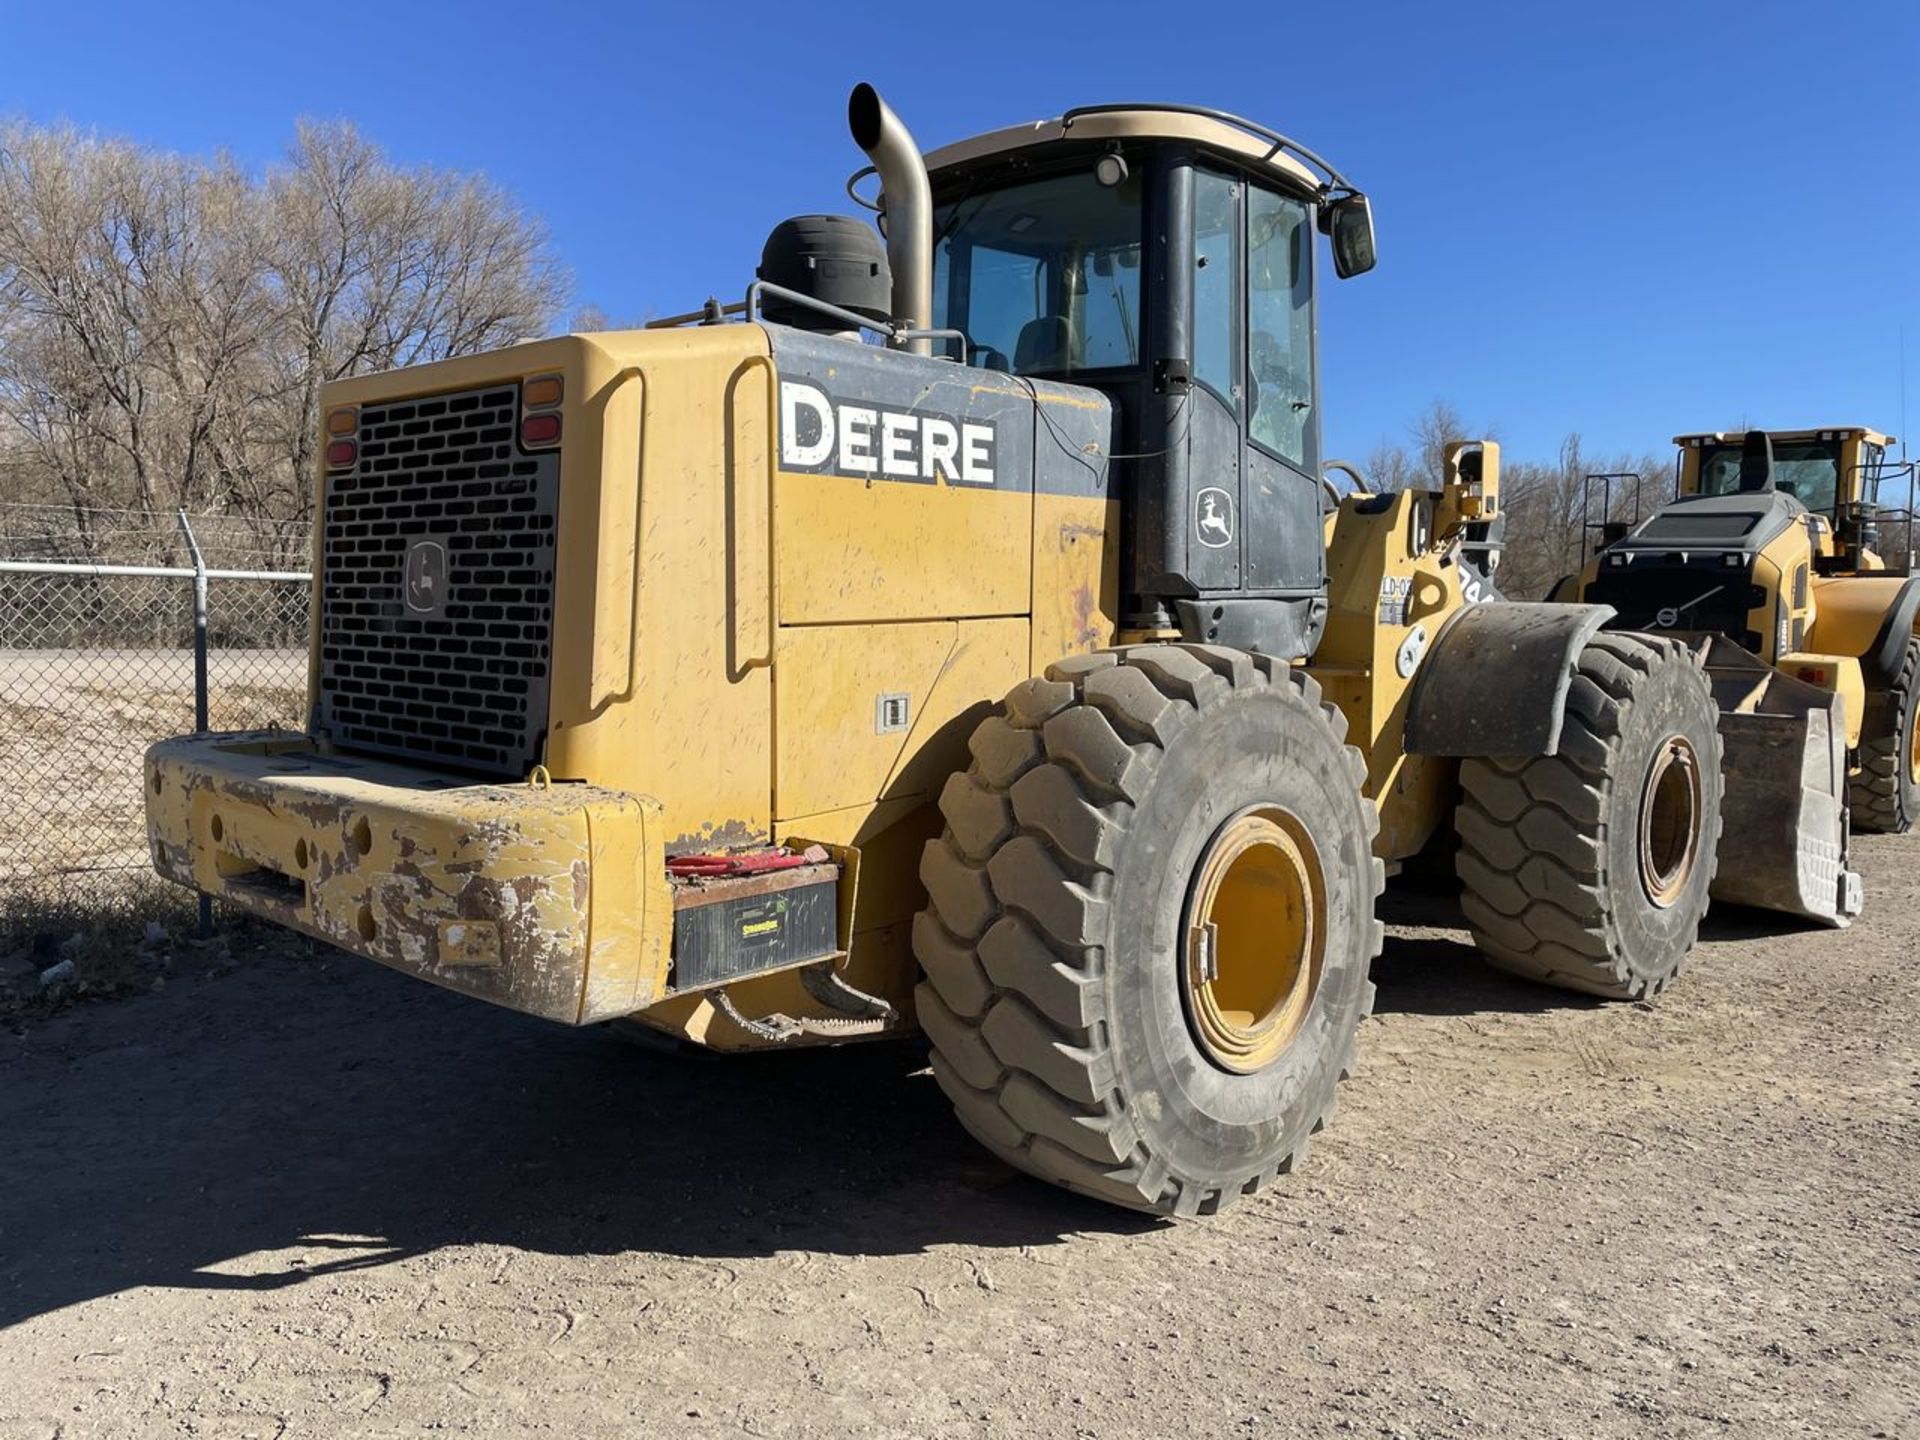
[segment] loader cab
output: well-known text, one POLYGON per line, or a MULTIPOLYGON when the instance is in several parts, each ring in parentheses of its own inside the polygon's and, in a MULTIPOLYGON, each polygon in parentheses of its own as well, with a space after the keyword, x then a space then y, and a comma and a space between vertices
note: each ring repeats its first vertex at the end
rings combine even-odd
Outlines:
POLYGON ((1326 278, 1372 268, 1372 228, 1365 198, 1293 142, 1231 117, 1174 107, 1096 107, 951 146, 927 156, 934 196, 934 326, 964 332, 971 364, 1009 376, 1067 382, 1102 391, 1115 405, 1112 481, 1122 504, 1122 612, 1126 629, 1214 641, 1292 658, 1310 653, 1326 616, 1315 291, 1326 278), (1332 236, 1336 263, 1322 265, 1315 230, 1332 236))
POLYGON ((1819 530, 1819 563, 1827 571, 1884 569, 1882 551, 1889 522, 1897 532, 1901 550, 1911 549, 1912 466, 1888 458, 1893 437, 1862 427, 1838 427, 1819 430, 1716 432, 1678 436, 1678 494, 1683 498, 1751 494, 1763 490, 1791 496, 1826 525, 1819 530))

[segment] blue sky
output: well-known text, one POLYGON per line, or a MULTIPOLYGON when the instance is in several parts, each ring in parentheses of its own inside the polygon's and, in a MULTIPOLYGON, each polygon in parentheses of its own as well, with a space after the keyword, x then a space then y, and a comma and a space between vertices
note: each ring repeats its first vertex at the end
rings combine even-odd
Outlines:
POLYGON ((856 79, 874 81, 925 145, 1107 99, 1166 99, 1214 105, 1267 122, 1326 154, 1374 196, 1383 262, 1374 274, 1329 288, 1322 313, 1324 415, 1331 452, 1363 455, 1437 397, 1502 434, 1511 453, 1545 458, 1575 428, 1593 450, 1660 449, 1675 431, 1729 424, 1900 423, 1900 328, 1905 328, 1910 413, 1920 418, 1920 106, 1911 96, 1920 59, 1920 5, 1911 0, 1565 4, 969 5, 499 5, 30 5, 0 2, 0 111, 92 127, 183 151, 226 149, 253 164, 275 157, 299 116, 350 118, 402 160, 485 170, 545 218, 581 300, 623 317, 670 312, 743 291, 767 228, 786 214, 847 208, 840 185, 861 160, 844 136, 844 94, 856 79))

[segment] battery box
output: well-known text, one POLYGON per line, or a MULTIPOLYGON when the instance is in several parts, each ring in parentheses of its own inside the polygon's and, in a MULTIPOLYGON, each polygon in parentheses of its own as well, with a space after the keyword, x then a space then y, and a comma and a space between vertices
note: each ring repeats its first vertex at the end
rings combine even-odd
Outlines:
POLYGON ((675 911, 670 988, 677 992, 703 989, 748 975, 800 965, 837 955, 838 882, 841 868, 836 864, 814 864, 751 875, 706 877, 674 882, 675 911))

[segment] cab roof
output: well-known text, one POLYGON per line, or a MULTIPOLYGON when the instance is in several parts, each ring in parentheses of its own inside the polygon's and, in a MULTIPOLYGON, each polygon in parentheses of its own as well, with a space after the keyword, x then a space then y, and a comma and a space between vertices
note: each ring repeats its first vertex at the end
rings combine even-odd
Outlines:
MULTIPOLYGON (((1769 429, 1765 431, 1773 441, 1860 438, 1871 444, 1887 447, 1897 443, 1897 438, 1862 426, 1829 426, 1803 429, 1769 429)), ((1743 431, 1687 433, 1674 437, 1674 444, 1683 447, 1740 443, 1747 432, 1743 431)))
POLYGON ((1293 141, 1241 118, 1196 107, 1141 105, 1086 106, 1059 117, 1011 126, 945 145, 925 155, 926 166, 933 172, 1060 141, 1176 140, 1191 143, 1277 177, 1310 196, 1351 188, 1335 169, 1293 141), (1325 180, 1295 156, 1303 156, 1328 171, 1325 180))

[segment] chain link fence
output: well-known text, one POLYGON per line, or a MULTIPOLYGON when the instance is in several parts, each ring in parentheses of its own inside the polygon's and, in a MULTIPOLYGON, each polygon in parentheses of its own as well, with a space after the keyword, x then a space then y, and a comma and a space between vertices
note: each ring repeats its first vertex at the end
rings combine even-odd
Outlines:
MULTIPOLYGON (((141 760, 148 744, 195 729, 198 716, 212 730, 299 725, 306 702, 309 577, 300 570, 223 565, 230 557, 197 542, 202 531, 219 534, 218 520, 183 516, 171 540, 157 523, 138 529, 117 515, 112 526, 96 515, 95 536, 117 527, 133 541, 114 548, 139 556, 139 563, 45 558, 49 553, 99 555, 97 544, 34 546, 25 558, 11 558, 0 540, 0 763, 9 782, 0 797, 0 953, 28 932, 73 932, 112 917, 178 909, 182 893, 152 876, 145 842, 141 760)), ((266 558, 255 551, 230 558, 266 558)))

